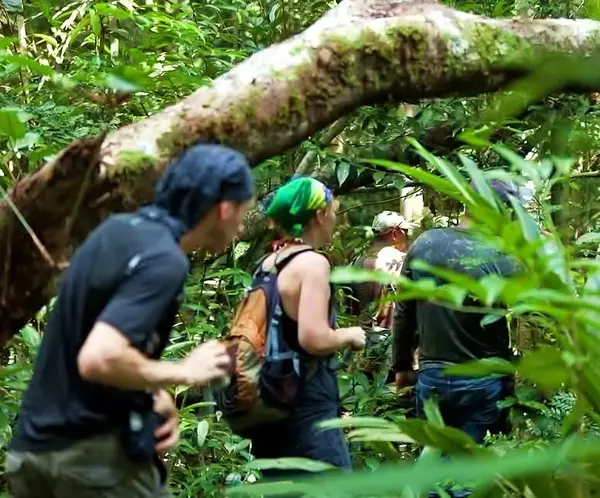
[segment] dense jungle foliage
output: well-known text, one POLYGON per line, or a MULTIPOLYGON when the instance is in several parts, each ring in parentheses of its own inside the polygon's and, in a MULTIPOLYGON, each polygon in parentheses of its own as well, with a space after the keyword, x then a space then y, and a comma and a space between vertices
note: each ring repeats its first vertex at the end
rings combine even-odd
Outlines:
MULTIPOLYGON (((482 449, 457 430, 446 428, 432 404, 427 422, 410 418, 410 392, 398 396, 381 371, 370 382, 359 354, 338 374, 345 417, 330 424, 343 424, 351 444, 355 474, 256 487, 257 493, 296 488, 311 496, 414 496, 447 479, 477 484, 476 497, 587 497, 599 492, 600 352, 600 261, 596 256, 600 238, 600 100, 596 93, 538 95, 536 75, 519 84, 527 97, 526 105, 507 94, 360 108, 345 119, 337 136, 324 141, 320 135, 281 155, 254 168, 260 199, 290 177, 310 152, 309 172, 325 172, 341 198, 340 220, 330 252, 336 265, 344 266, 365 249, 370 237, 363 227, 382 209, 398 210, 411 192, 424 195, 420 229, 456 224, 465 204, 474 213, 483 233, 504 250, 517 255, 526 268, 525 277, 474 282, 458 275, 442 274, 449 284, 436 288, 428 283, 402 286, 396 298, 418 297, 448 301, 459 307, 467 292, 486 303, 489 321, 499 314, 493 303, 501 300, 509 304, 512 341, 518 359, 514 362, 482 362, 461 367, 474 375, 517 371, 518 387, 511 404, 513 431, 482 449), (473 194, 465 178, 484 186, 488 178, 506 176, 535 185, 535 198, 528 210, 518 209, 514 220, 487 196, 473 194), (439 450, 458 457, 453 463, 436 459, 439 450), (491 124, 490 111, 501 111, 491 124)), ((0 0, 0 182, 2 196, 19 179, 35 170, 73 140, 118 128, 154 113, 211 81, 254 53, 305 29, 336 3, 328 0, 163 0, 69 1, 61 0, 0 0)), ((253 460, 250 443, 232 435, 215 411, 209 392, 179 388, 174 391, 181 409, 181 444, 168 458, 172 490, 177 497, 222 496, 226 490, 249 492, 248 484, 260 481, 260 467, 272 464, 323 470, 319 464, 301 461, 262 462, 253 460)), ((194 267, 186 285, 184 303, 165 356, 180 358, 195 344, 223 334, 258 258, 277 235, 263 226, 235 243, 225 255, 194 256, 194 267)), ((3 458, 48 312, 46 307, 0 353, 0 454, 3 458)), ((552 0, 450 1, 446 4, 467 12, 489 16, 600 18, 600 4, 594 1, 552 0)), ((339 287, 341 325, 352 324, 341 299, 344 283, 373 276, 341 267, 333 275, 339 287)), ((0 470, 0 497, 5 484, 0 470)))

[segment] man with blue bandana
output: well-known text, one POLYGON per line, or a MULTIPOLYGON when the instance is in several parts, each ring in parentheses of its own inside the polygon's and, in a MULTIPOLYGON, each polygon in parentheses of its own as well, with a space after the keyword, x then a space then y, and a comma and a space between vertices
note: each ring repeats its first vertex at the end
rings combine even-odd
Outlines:
POLYGON ((173 448, 178 440, 178 420, 173 400, 164 388, 174 385, 203 385, 226 376, 231 361, 223 346, 215 342, 204 343, 181 361, 159 361, 168 340, 189 268, 187 253, 196 249, 222 251, 240 231, 244 215, 253 202, 254 190, 250 168, 244 156, 235 150, 215 145, 195 145, 185 152, 171 164, 156 187, 154 201, 136 212, 111 216, 93 231, 73 256, 60 284, 57 300, 52 308, 34 368, 33 376, 23 399, 18 423, 5 466, 12 497, 19 498, 166 497, 165 473, 158 456, 173 448))

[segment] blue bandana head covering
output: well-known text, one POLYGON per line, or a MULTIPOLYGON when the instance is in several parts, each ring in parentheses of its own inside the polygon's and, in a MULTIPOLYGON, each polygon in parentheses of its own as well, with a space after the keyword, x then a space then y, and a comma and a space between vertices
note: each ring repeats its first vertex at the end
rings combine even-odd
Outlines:
POLYGON ((210 144, 199 144, 191 147, 178 157, 170 164, 162 177, 156 185, 154 202, 140 209, 139 213, 143 216, 161 220, 168 225, 177 239, 192 229, 215 204, 224 200, 244 202, 254 197, 254 187, 250 167, 244 155, 237 151, 226 146, 210 144))

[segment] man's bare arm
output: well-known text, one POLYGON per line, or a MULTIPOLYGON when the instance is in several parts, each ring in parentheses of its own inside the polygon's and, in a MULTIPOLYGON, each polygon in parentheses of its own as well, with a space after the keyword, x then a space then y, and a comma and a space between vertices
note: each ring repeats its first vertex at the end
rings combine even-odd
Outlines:
POLYGON ((97 321, 79 352, 77 362, 80 375, 86 380, 99 383, 126 390, 155 389, 175 385, 204 384, 226 375, 230 360, 223 346, 215 342, 205 343, 194 350, 186 359, 179 361, 161 361, 149 359, 136 349, 122 333, 111 325, 97 321))

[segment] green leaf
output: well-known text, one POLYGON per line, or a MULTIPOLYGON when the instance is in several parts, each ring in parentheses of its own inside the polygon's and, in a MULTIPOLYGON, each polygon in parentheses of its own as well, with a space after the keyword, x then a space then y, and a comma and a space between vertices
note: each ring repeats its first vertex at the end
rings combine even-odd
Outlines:
POLYGON ((372 417, 346 417, 344 418, 339 418, 323 421, 318 423, 317 427, 322 430, 345 428, 376 428, 393 430, 397 428, 396 424, 382 418, 372 417))
POLYGON ((600 244, 600 232, 591 232, 586 234, 585 234, 577 239, 576 238, 575 244, 578 245, 583 245, 592 244, 596 245, 600 244))
POLYGON ((512 375, 515 373, 516 369, 515 365, 508 361, 500 358, 485 358, 487 359, 476 360, 458 365, 454 365, 444 370, 447 375, 468 376, 478 377, 512 375))
POLYGON ((350 169, 350 164, 346 162, 341 162, 337 167, 337 171, 336 171, 338 180, 340 187, 346 181, 349 175, 350 169))
POLYGON ((140 89, 136 84, 129 80, 127 80, 122 77, 115 74, 110 74, 106 76, 105 83, 106 86, 116 91, 124 92, 129 93, 133 93, 140 90, 140 89))
POLYGON ((384 172, 376 172, 372 174, 376 184, 378 184, 386 175, 386 173, 384 172))
POLYGON ((499 475, 506 479, 522 478, 544 472, 552 472, 559 468, 566 474, 571 467, 569 463, 575 460, 584 460, 592 462, 600 456, 600 441, 597 437, 586 440, 579 438, 574 438, 562 444, 550 445, 546 450, 534 450, 527 448, 507 451, 504 456, 490 456, 478 459, 456 457, 453 461, 441 461, 425 466, 417 466, 395 462, 391 464, 383 464, 377 469, 336 476, 332 475, 307 478, 300 478, 294 483, 287 482, 267 483, 229 489, 227 494, 232 496, 238 494, 273 496, 283 493, 295 492, 304 493, 304 498, 315 497, 384 497, 397 495, 400 482, 402 488, 409 487, 416 493, 426 492, 438 483, 452 478, 459 482, 470 482, 477 486, 492 483, 499 475))
POLYGON ((520 223, 525 239, 529 241, 533 241, 541 238, 541 232, 535 221, 518 200, 512 196, 510 196, 510 202, 520 223))
POLYGON ((15 143, 15 149, 19 150, 22 149, 27 149, 38 143, 40 139, 39 133, 27 132, 24 137, 18 139, 15 143))
POLYGON ((520 171, 522 175, 533 181, 536 185, 540 183, 541 179, 538 172, 538 169, 534 163, 523 158, 512 150, 501 144, 497 144, 492 147, 497 153, 508 161, 514 169, 520 171))
POLYGON ((37 349, 41 342, 41 336, 39 332, 35 328, 30 325, 27 325, 21 329, 20 333, 23 340, 27 345, 29 347, 33 349, 37 349))
POLYGON ((445 424, 438 405, 433 398, 431 398, 424 401, 424 411, 427 419, 431 424, 443 427, 445 426, 445 424))
POLYGON ((405 180, 403 179, 401 175, 395 175, 393 181, 394 186, 399 190, 402 190, 406 184, 405 180))
POLYGON ((2 108, 0 111, 0 133, 7 136, 15 141, 23 138, 27 132, 27 128, 20 115, 20 110, 9 108, 2 108))
POLYGON ((37 74, 42 76, 53 77, 56 73, 52 68, 46 65, 40 63, 34 59, 26 56, 14 55, 5 55, 0 55, 0 60, 8 62, 15 65, 20 68, 28 68, 33 72, 37 74))
POLYGON ((499 205, 497 201, 497 197, 481 171, 477 166, 473 160, 459 152, 459 157, 465 168, 469 174, 480 196, 488 202, 490 206, 497 211, 499 210, 499 205))
POLYGON ((479 446, 468 435, 456 428, 442 426, 423 420, 410 419, 398 422, 398 425, 403 433, 421 445, 440 449, 443 453, 454 454, 465 452, 471 452, 479 446))
POLYGON ((349 432, 347 437, 351 441, 360 441, 365 442, 382 441, 398 443, 416 443, 413 439, 400 431, 398 427, 394 427, 393 430, 366 428, 357 429, 349 432))
POLYGON ((261 459, 254 460, 245 465, 249 469, 262 470, 269 469, 292 470, 301 470, 309 472, 319 472, 336 470, 340 470, 331 464, 306 458, 296 457, 289 457, 285 458, 261 459))
POLYGON ((406 140, 416 149, 417 153, 431 164, 448 179, 466 201, 471 204, 475 204, 474 194, 473 190, 469 187, 468 183, 455 166, 443 159, 437 157, 429 152, 413 138, 409 136, 406 140))
POLYGON ((571 372, 563 360, 562 352, 558 349, 554 347, 542 347, 534 352, 526 354, 520 363, 518 369, 521 374, 532 382, 546 389, 550 390, 559 388, 571 378, 571 372))
POLYGON ((98 14, 95 9, 91 8, 89 12, 90 20, 90 24, 92 28, 92 30, 94 34, 97 38, 100 38, 102 31, 102 27, 99 15, 98 14))
POLYGON ((397 283, 400 278, 382 270, 369 270, 351 266, 346 266, 344 267, 334 267, 330 277, 330 282, 338 284, 344 283, 377 282, 384 284, 390 284, 397 283))
POLYGON ((457 189, 448 181, 436 175, 434 175, 421 169, 406 165, 385 160, 368 160, 369 163, 387 168, 391 170, 400 172, 443 193, 464 203, 464 200, 457 189))
POLYGON ((209 423, 205 420, 201 420, 198 424, 196 429, 197 443, 199 448, 203 447, 207 437, 209 430, 209 423))

